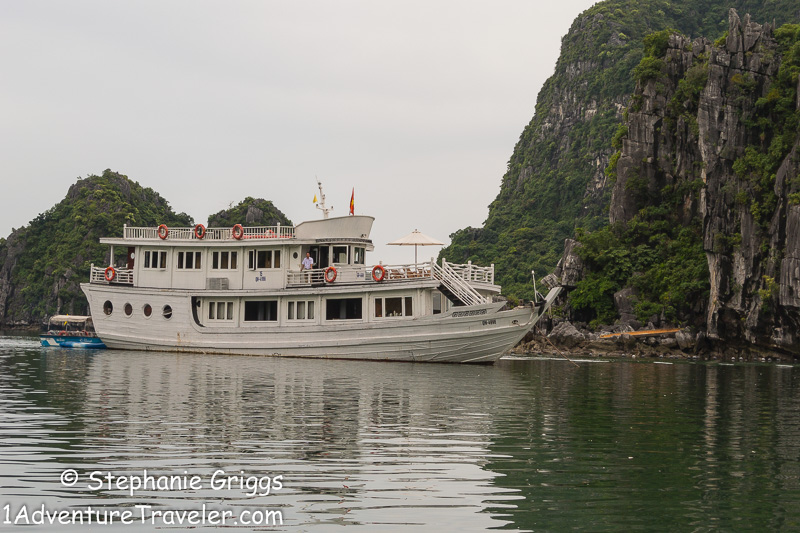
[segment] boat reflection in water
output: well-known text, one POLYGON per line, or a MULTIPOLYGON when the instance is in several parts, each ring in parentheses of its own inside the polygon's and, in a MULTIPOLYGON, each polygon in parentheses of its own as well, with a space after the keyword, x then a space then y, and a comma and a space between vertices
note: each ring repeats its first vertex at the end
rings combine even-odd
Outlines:
POLYGON ((117 476, 141 476, 144 470, 153 475, 198 475, 204 479, 202 490, 172 491, 139 490, 133 498, 125 490, 87 490, 85 482, 68 489, 58 485, 53 465, 26 466, 14 476, 29 481, 28 499, 40 493, 56 507, 100 505, 118 508, 144 503, 159 508, 199 508, 205 501, 237 512, 244 507, 282 510, 284 525, 312 528, 333 524, 364 525, 365 529, 417 527, 421 524, 447 524, 470 531, 502 526, 508 523, 486 512, 488 500, 513 504, 516 492, 495 487, 496 474, 485 469, 493 425, 486 410, 493 390, 501 390, 508 373, 471 366, 451 366, 204 355, 176 355, 123 351, 105 351, 101 356, 82 358, 83 370, 61 357, 47 356, 44 389, 62 391, 79 373, 84 384, 78 404, 68 404, 73 434, 41 428, 39 438, 60 440, 55 457, 59 469, 76 468, 83 480, 91 471, 110 472, 117 476), (282 477, 282 489, 253 497, 248 489, 213 490, 208 481, 218 468, 234 475, 282 477))

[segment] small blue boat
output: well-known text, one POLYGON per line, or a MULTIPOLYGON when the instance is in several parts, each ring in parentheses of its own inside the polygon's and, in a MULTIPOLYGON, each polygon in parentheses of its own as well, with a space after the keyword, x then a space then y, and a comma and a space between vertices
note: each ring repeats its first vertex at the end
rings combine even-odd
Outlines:
POLYGON ((43 347, 55 347, 89 349, 101 349, 106 347, 102 340, 95 334, 91 316, 67 315, 55 315, 49 319, 46 331, 40 333, 40 342, 43 347))

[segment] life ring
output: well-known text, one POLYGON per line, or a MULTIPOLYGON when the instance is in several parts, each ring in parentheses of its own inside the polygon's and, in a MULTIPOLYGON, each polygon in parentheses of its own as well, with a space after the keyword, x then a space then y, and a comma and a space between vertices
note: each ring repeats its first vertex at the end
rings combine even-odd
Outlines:
POLYGON ((234 239, 239 240, 244 236, 244 230, 242 225, 241 224, 237 224, 233 226, 232 231, 232 235, 234 239))
POLYGON ((324 274, 324 278, 327 283, 333 283, 336 279, 337 275, 337 271, 334 267, 330 266, 325 269, 324 274))
POLYGON ((205 226, 201 224, 197 224, 194 228, 194 234, 197 239, 203 239, 206 233, 206 228, 205 226))
POLYGON ((169 232, 168 228, 165 224, 161 224, 160 226, 159 224, 157 231, 159 238, 163 240, 167 238, 169 232))
POLYGON ((372 270, 372 276, 375 282, 382 282, 385 278, 386 272, 384 267, 380 265, 376 265, 372 270))
POLYGON ((113 266, 109 266, 105 269, 104 274, 106 281, 110 282, 114 280, 116 275, 116 271, 113 266))

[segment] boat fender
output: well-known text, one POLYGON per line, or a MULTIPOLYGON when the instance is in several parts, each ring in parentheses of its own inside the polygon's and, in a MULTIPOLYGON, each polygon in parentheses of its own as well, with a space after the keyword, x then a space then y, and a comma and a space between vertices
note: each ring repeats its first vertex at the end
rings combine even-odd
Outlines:
POLYGON ((334 267, 330 266, 325 269, 324 274, 325 281, 328 283, 333 283, 336 279, 337 275, 337 271, 334 267))
POLYGON ((386 272, 384 267, 380 265, 376 265, 372 270, 372 276, 375 282, 382 282, 385 278, 386 272))
POLYGON ((232 235, 234 239, 238 240, 242 239, 242 238, 244 234, 243 226, 241 224, 237 224, 233 226, 232 231, 232 235))
POLYGON ((203 239, 206 233, 206 227, 202 224, 197 224, 194 228, 194 234, 197 239, 203 239))
POLYGON ((159 224, 157 231, 159 238, 163 240, 167 238, 169 232, 168 228, 165 224, 161 224, 160 226, 159 224))
POLYGON ((110 266, 105 269, 104 274, 106 281, 110 282, 114 280, 116 275, 116 272, 113 266, 110 266))

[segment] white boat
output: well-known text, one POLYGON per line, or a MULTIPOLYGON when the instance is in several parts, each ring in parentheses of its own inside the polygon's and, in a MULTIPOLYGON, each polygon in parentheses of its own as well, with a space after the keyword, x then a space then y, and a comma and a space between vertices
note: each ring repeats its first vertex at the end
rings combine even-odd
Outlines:
POLYGON ((90 282, 81 285, 88 299, 96 330, 108 348, 209 353, 403 361, 492 363, 513 347, 548 309, 561 288, 554 288, 537 304, 507 309, 504 301, 492 301, 501 289, 494 282, 494 266, 429 262, 401 265, 368 264, 366 257, 375 248, 369 237, 374 218, 369 216, 328 217, 323 205, 324 218, 291 226, 212 228, 125 227, 122 238, 103 238, 100 242, 111 246, 110 257, 121 247, 128 253, 124 266, 91 267, 90 282), (314 261, 313 268, 303 270, 301 262, 308 252, 314 261))

